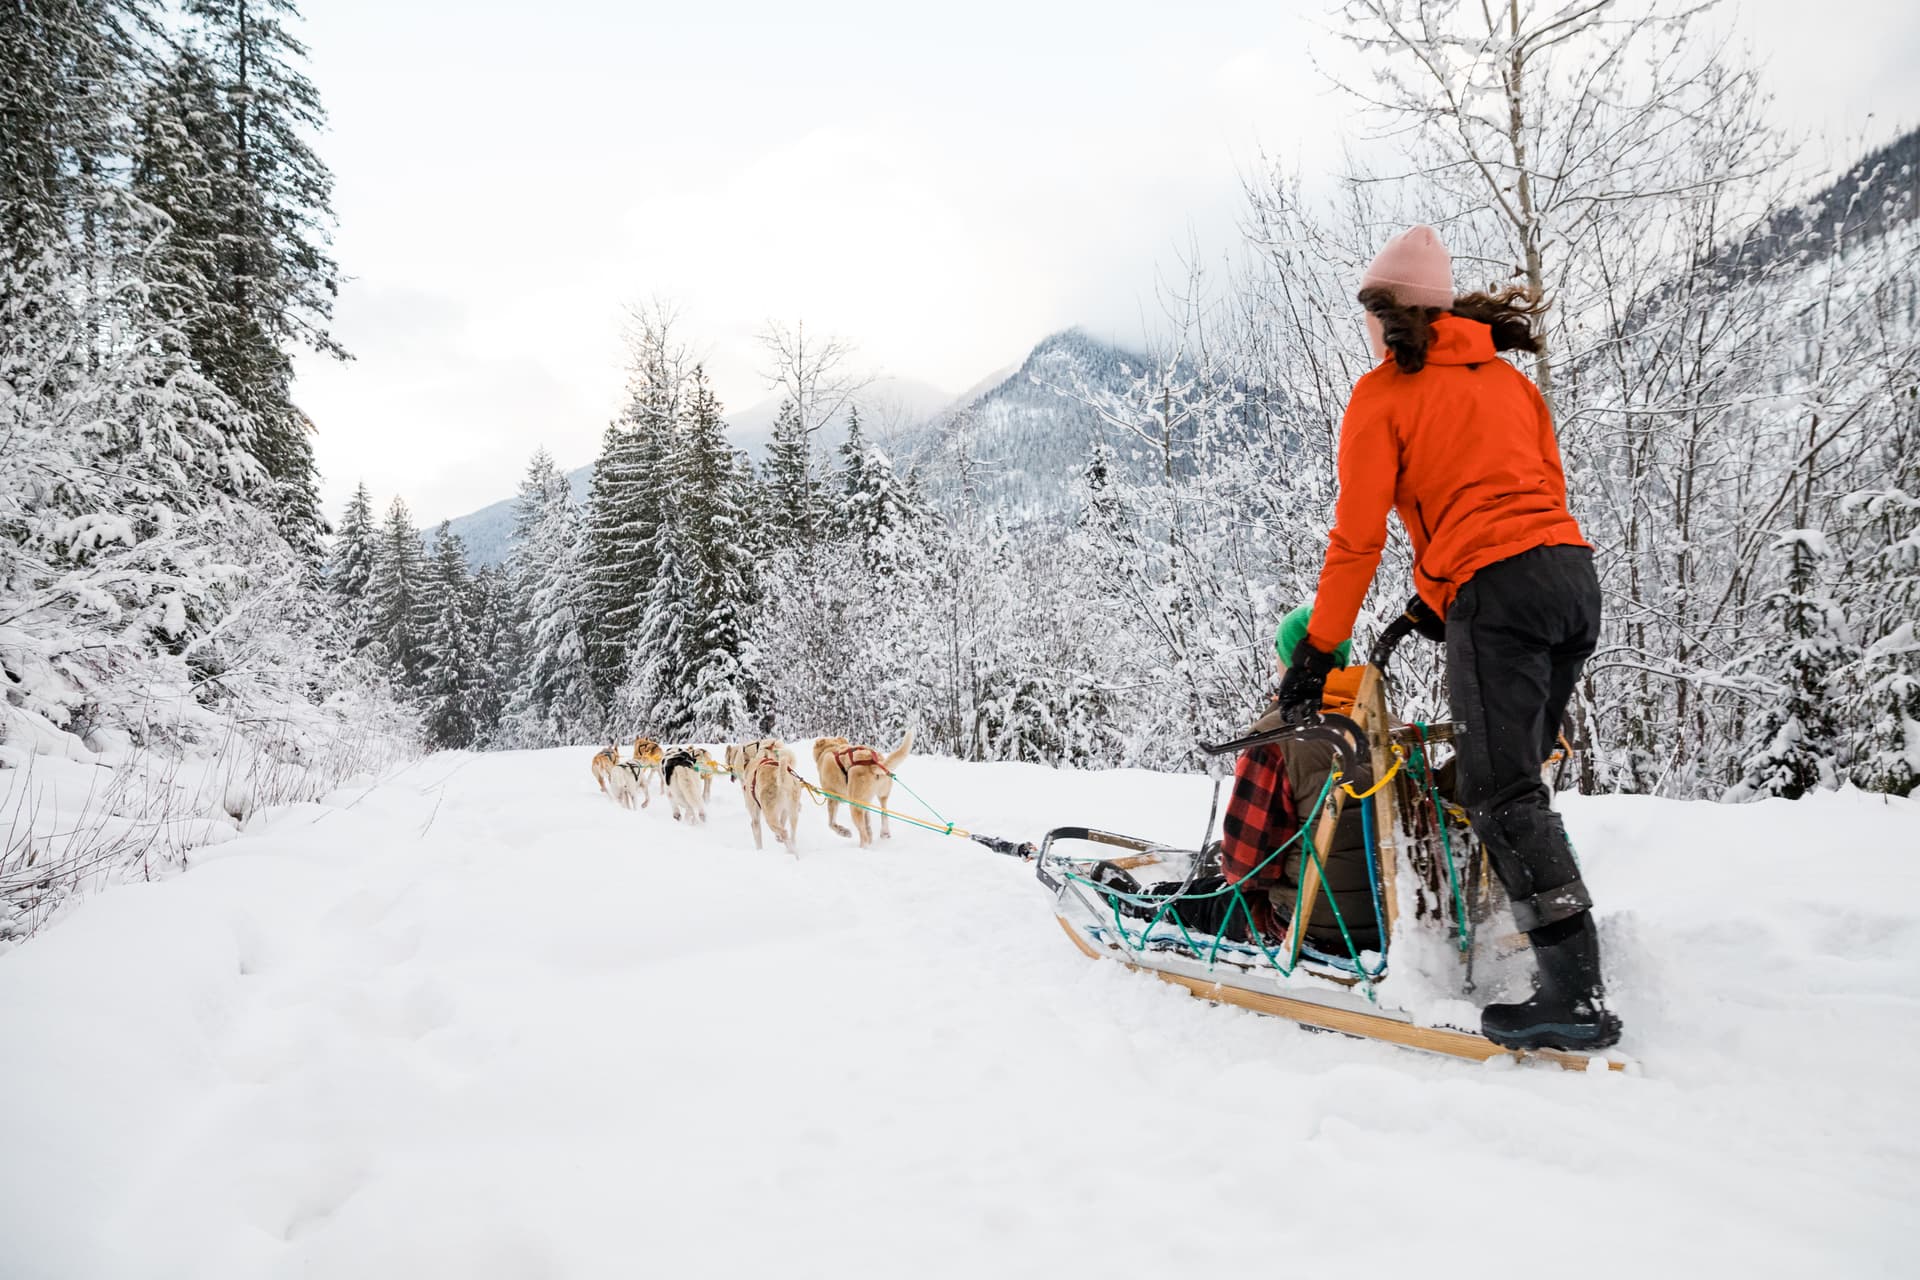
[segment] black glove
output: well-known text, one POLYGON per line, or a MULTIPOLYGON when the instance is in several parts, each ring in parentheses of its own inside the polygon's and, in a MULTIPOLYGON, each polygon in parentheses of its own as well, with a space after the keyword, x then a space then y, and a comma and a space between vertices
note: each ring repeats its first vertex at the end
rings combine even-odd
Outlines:
POLYGON ((1437 643, 1446 643, 1446 623, 1417 593, 1407 604, 1403 615, 1412 623, 1413 630, 1424 638, 1437 643))
POLYGON ((1312 719, 1319 710, 1328 675, 1339 665, 1336 656, 1316 649, 1310 640, 1304 639, 1299 642, 1289 660, 1288 668, 1278 690, 1278 706, 1282 719, 1288 723, 1301 723, 1312 719))

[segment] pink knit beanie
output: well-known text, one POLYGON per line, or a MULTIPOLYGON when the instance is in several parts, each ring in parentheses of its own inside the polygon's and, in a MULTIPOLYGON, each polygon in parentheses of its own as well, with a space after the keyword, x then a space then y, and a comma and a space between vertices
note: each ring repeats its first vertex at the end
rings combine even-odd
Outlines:
POLYGON ((1377 286, 1387 287, 1400 306, 1447 308, 1454 302, 1450 254, 1435 231, 1430 226, 1416 225, 1387 241, 1365 272, 1361 284, 1361 290, 1377 286))

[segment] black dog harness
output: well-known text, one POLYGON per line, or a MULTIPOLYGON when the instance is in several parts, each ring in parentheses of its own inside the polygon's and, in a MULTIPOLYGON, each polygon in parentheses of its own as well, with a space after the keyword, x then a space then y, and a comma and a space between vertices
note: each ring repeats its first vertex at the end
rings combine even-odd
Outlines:
POLYGON ((689 750, 676 750, 663 759, 661 766, 664 783, 670 787, 676 771, 683 769, 698 769, 698 759, 696 754, 689 750))

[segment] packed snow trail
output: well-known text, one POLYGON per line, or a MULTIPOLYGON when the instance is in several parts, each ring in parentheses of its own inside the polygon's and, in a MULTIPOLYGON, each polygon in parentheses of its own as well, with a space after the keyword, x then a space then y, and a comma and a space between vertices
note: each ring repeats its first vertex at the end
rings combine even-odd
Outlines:
MULTIPOLYGON (((1088 962, 1057 930, 1029 866, 909 827, 863 852, 805 811, 802 858, 753 850, 737 789, 720 782, 705 830, 673 824, 663 801, 631 814, 603 800, 587 773, 591 749, 429 758, 381 785, 265 815, 172 880, 110 889, 0 960, 1 1272, 13 1277, 410 1277, 1288 1275, 1465 1275, 1911 1275, 1910 1212, 1920 1196, 1920 804, 1850 793, 1732 808, 1623 797, 1564 801, 1603 918, 1615 988, 1642 1076, 1462 1064, 1210 1006, 1116 964, 1088 962)), ((913 758, 901 774, 963 827, 1024 837, 1075 821, 1191 844, 1207 811, 1204 780, 1131 772, 1081 774, 913 758)))

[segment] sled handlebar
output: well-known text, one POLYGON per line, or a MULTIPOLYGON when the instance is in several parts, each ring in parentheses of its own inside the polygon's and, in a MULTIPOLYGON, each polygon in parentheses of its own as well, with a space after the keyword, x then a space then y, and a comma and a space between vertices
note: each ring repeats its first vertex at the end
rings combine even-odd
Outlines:
POLYGON ((1385 674, 1397 647, 1415 628, 1415 621, 1408 613, 1402 613, 1381 632, 1369 653, 1367 662, 1385 674))
POLYGON ((1200 750, 1207 755, 1233 754, 1255 746, 1284 741, 1323 742, 1333 747, 1339 756, 1339 768, 1349 777, 1357 777, 1363 770, 1367 747, 1366 735, 1354 721, 1344 715, 1322 714, 1307 722, 1287 725, 1219 743, 1199 743, 1200 750))

